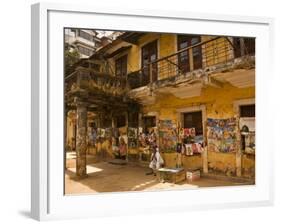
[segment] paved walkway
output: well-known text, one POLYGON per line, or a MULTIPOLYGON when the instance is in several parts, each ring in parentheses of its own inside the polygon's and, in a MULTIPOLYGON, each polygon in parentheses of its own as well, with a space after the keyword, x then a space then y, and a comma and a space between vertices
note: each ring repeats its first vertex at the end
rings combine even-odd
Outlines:
POLYGON ((247 183, 236 183, 232 181, 217 180, 206 178, 202 178, 198 180, 191 183, 183 182, 178 184, 166 183, 159 183, 156 177, 152 175, 145 175, 145 173, 149 172, 150 169, 131 164, 123 165, 117 165, 111 164, 107 162, 102 162, 98 163, 87 165, 87 169, 88 177, 84 179, 78 179, 75 174, 75 167, 67 168, 65 178, 65 194, 84 194, 106 192, 113 192, 136 191, 144 191, 180 189, 195 189, 201 187, 233 186, 241 185, 245 185, 247 183))

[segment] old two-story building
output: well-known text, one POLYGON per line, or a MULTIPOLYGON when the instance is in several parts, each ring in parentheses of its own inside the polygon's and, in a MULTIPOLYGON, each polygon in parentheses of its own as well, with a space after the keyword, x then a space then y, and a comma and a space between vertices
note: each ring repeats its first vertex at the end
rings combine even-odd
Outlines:
POLYGON ((137 32, 125 32, 112 42, 101 48, 90 57, 77 63, 71 74, 66 74, 65 83, 65 119, 66 141, 67 150, 76 150, 76 172, 78 176, 86 176, 87 154, 95 155, 100 158, 110 158, 114 156, 114 148, 119 146, 120 135, 124 139, 127 147, 126 161, 143 164, 149 157, 148 143, 141 140, 153 133, 167 168, 181 166, 187 169, 200 169, 205 173, 210 173, 254 179, 255 173, 255 39, 247 37, 237 37, 137 32))

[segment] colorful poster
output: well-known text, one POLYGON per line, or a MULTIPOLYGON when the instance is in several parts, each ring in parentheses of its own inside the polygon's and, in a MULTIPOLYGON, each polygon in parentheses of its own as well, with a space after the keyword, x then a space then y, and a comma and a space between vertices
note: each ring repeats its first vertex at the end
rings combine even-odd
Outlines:
POLYGON ((128 144, 129 148, 136 148, 137 146, 137 139, 132 138, 128 138, 128 144))
POLYGON ((208 150, 218 152, 224 152, 226 153, 231 152, 235 152, 237 147, 237 123, 235 118, 225 119, 214 119, 208 118, 207 121, 207 132, 208 150))
POLYGON ((104 138, 105 136, 105 129, 101 128, 98 128, 98 132, 97 130, 98 136, 100 138, 104 138))
POLYGON ((137 138, 137 130, 138 132, 137 128, 128 127, 128 138, 137 138))
POLYGON ((138 135, 137 136, 138 129, 136 128, 128 127, 128 146, 131 148, 135 148, 137 147, 137 143, 138 135))
POLYGON ((176 125, 171 121, 173 120, 160 120, 159 123, 159 142, 160 150, 168 151, 173 150, 175 150, 176 145, 177 141, 177 132, 176 125))
POLYGON ((192 144, 185 144, 185 150, 186 148, 185 152, 186 154, 185 155, 189 156, 193 155, 192 144))
POLYGON ((104 133, 105 138, 111 138, 112 136, 112 128, 105 128, 105 135, 104 133))

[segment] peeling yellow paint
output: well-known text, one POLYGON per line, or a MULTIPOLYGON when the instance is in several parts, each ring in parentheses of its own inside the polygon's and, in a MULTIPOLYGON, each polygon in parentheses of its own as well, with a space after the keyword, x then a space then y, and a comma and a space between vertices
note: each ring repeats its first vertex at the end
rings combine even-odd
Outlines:
MULTIPOLYGON (((162 119, 172 119, 175 123, 180 122, 178 119, 177 109, 185 108, 194 106, 205 105, 206 107, 206 118, 229 118, 235 116, 240 116, 235 111, 233 103, 236 100, 240 99, 255 98, 255 87, 250 87, 241 89, 234 87, 229 84, 224 84, 222 88, 207 87, 201 91, 201 96, 183 99, 178 98, 171 94, 162 94, 156 97, 156 103, 152 105, 148 105, 143 108, 144 113, 147 113, 151 111, 158 112, 160 121, 162 119)), ((235 169, 236 165, 236 153, 222 153, 208 152, 208 162, 211 166, 215 166, 217 170, 225 172, 228 169, 235 169)), ((202 168, 202 156, 183 156, 183 164, 185 168, 202 168)), ((242 168, 247 170, 254 169, 255 159, 244 156, 242 162, 242 168)), ((169 155, 164 155, 165 162, 170 166, 175 166, 176 162, 176 154, 171 154, 169 155)))

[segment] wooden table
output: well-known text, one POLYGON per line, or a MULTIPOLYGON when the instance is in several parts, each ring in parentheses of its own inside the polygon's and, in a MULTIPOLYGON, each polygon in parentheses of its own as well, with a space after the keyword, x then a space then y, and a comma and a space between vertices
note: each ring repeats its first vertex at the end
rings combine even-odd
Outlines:
POLYGON ((185 171, 183 168, 161 168, 156 171, 158 171, 157 173, 158 179, 160 182, 164 182, 177 183, 181 182, 185 180, 186 180, 186 176, 185 171))

